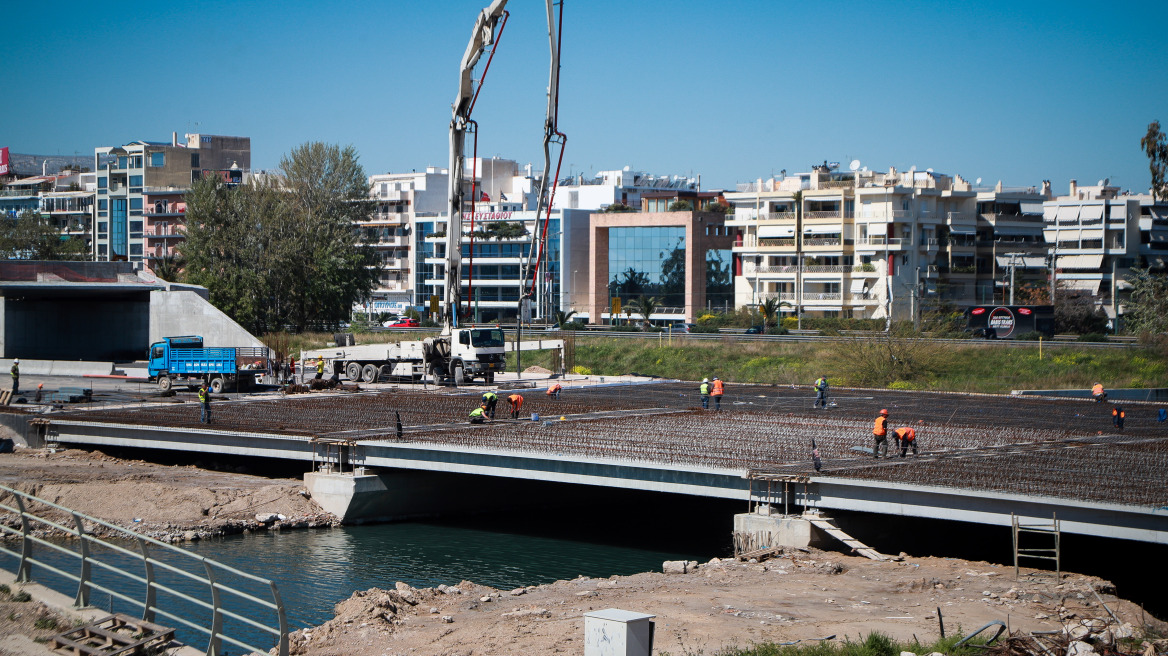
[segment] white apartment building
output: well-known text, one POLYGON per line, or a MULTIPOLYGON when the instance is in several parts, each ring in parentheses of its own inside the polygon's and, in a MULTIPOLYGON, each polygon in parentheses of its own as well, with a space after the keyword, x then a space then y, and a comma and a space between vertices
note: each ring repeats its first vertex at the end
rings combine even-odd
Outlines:
POLYGON ((840 171, 825 165, 803 173, 742 185, 725 196, 735 210, 725 225, 739 230, 735 247, 735 305, 758 304, 772 298, 788 303, 780 311, 792 316, 801 307, 803 315, 910 320, 924 308, 945 301, 959 305, 992 300, 998 276, 998 253, 1014 252, 1039 233, 1036 222, 1022 214, 1021 203, 1043 200, 1037 189, 978 191, 964 179, 928 171, 840 171))
POLYGON ((1163 268, 1168 257, 1168 204, 1153 204, 1151 196, 1124 193, 1104 180, 1093 186, 1080 186, 1072 179, 1068 194, 1044 202, 1044 233, 1049 251, 1056 264, 1056 293, 1090 294, 1110 319, 1123 321, 1125 292, 1131 288, 1126 278, 1132 267, 1163 268))
POLYGON ((633 208, 640 208, 642 193, 678 190, 700 191, 700 177, 666 176, 654 176, 625 166, 622 170, 601 171, 590 178, 580 174, 561 179, 557 187, 553 208, 560 209, 579 209, 600 210, 614 204, 623 204, 633 208))

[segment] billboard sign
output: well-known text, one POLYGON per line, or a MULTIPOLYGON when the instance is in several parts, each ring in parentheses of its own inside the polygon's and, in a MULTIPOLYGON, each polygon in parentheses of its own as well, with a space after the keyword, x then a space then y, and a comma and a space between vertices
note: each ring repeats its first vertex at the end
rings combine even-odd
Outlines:
POLYGON ((0 175, 7 175, 10 173, 9 158, 9 147, 2 147, 0 150, 0 175))

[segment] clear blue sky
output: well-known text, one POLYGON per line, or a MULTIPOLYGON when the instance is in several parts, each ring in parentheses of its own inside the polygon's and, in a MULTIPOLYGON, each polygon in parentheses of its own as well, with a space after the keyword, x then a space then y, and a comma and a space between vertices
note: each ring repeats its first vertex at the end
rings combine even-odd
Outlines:
MULTIPOLYGON (((1048 179, 1061 194, 1072 177, 1086 184, 1107 177, 1124 188, 1146 191, 1150 175, 1138 142, 1153 119, 1168 125, 1168 2, 853 2, 565 0, 560 127, 569 137, 564 169, 587 173, 626 166, 656 174, 701 174, 704 188, 727 188, 780 170, 807 171, 814 162, 860 160, 872 169, 919 167, 1022 187, 1048 179)), ((457 68, 476 15, 488 0, 432 0, 328 3, 291 0, 280 2, 8 2, 0 29, 4 49, 0 144, 18 153, 91 154, 94 147, 138 140, 168 140, 171 131, 250 136, 255 169, 274 169, 282 155, 307 140, 355 146, 368 173, 446 165, 450 104, 456 92, 457 68)), ((548 58, 543 1, 510 0, 511 17, 474 116, 480 123, 480 154, 539 164, 548 58)))

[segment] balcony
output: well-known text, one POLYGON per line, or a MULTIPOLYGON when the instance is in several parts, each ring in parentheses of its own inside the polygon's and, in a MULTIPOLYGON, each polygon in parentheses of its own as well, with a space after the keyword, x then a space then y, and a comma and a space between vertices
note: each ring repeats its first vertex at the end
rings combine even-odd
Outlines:
POLYGON ((185 236, 184 232, 176 228, 167 228, 163 229, 148 229, 143 232, 143 236, 150 238, 184 238, 185 236))
POLYGON ((910 240, 899 238, 890 238, 879 235, 856 239, 854 242, 857 248, 864 247, 864 250, 899 250, 910 243, 910 240))
POLYGON ((806 220, 829 219, 840 219, 844 218, 841 210, 829 210, 827 211, 812 211, 804 212, 803 218, 806 220))
POLYGON ((849 265, 804 265, 804 273, 821 273, 840 274, 849 272, 854 268, 849 265))
POLYGON ((821 238, 804 238, 803 243, 804 247, 841 247, 843 244, 843 239, 838 237, 825 238, 819 237, 821 238))
POLYGON ((789 248, 793 249, 795 246, 795 238, 791 237, 792 238, 754 238, 755 244, 758 248, 789 248))

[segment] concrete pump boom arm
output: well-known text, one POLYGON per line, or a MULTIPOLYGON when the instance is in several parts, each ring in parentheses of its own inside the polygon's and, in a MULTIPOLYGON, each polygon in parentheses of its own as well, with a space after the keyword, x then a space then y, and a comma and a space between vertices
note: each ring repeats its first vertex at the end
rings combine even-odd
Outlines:
POLYGON ((463 156, 467 126, 474 96, 473 71, 486 48, 494 43, 499 19, 503 16, 507 0, 494 0, 490 5, 479 13, 471 37, 461 62, 458 97, 452 107, 448 181, 448 217, 446 249, 444 334, 458 324, 458 308, 461 286, 462 194, 465 175, 463 156))

